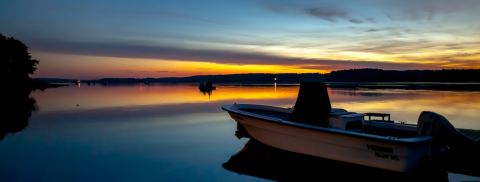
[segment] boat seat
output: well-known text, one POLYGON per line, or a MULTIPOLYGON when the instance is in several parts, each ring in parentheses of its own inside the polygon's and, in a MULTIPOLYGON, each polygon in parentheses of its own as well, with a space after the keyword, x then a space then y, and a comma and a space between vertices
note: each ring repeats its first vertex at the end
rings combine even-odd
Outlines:
POLYGON ((349 114, 330 114, 328 121, 329 127, 331 128, 349 131, 361 132, 363 131, 363 127, 364 115, 362 114, 356 113, 353 113, 349 114))

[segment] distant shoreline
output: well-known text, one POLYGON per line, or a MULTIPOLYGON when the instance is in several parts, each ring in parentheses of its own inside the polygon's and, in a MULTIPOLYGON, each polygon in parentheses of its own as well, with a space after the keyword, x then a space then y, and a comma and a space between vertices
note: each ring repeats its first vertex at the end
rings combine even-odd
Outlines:
POLYGON ((43 90, 49 88, 56 88, 60 87, 69 86, 68 84, 60 84, 52 83, 48 83, 44 81, 38 81, 32 80, 31 84, 30 84, 27 86, 31 89, 29 90, 34 90, 38 89, 43 90))
POLYGON ((373 69, 351 69, 349 70, 340 70, 325 74, 315 73, 301 73, 303 74, 289 73, 274 74, 266 73, 236 74, 224 75, 201 75, 185 77, 142 78, 104 78, 97 80, 84 80, 70 79, 48 78, 33 78, 38 81, 42 80, 48 83, 73 83, 79 81, 82 83, 88 82, 99 83, 157 83, 167 82, 190 83, 202 83, 208 81, 215 83, 240 83, 255 82, 260 83, 262 82, 293 83, 317 81, 322 82, 444 82, 461 83, 480 82, 480 69, 448 70, 408 70, 404 71, 373 69))
MULTIPOLYGON (((461 82, 463 83, 455 82, 324 82, 328 88, 337 89, 356 89, 354 90, 363 89, 390 89, 413 90, 431 90, 454 91, 480 91, 480 82, 461 82)), ((223 83, 214 83, 213 85, 218 88, 232 86, 255 87, 298 87, 300 82, 230 82, 225 82, 223 83)), ((197 83, 191 82, 159 82, 146 84, 141 82, 140 83, 126 82, 114 82, 106 84, 97 83, 97 86, 107 86, 112 87, 126 85, 138 85, 143 84, 143 86, 152 86, 160 84, 178 84, 182 84, 195 85, 195 87, 198 87, 197 83)), ((91 81, 91 86, 95 85, 91 81)), ((82 81, 82 87, 84 84, 82 81)))

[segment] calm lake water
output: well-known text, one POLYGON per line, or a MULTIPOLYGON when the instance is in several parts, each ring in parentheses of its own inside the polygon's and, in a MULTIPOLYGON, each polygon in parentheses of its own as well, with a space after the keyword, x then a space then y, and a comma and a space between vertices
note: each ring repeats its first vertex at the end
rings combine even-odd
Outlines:
MULTIPOLYGON (((269 181, 260 175, 239 174, 226 169, 222 165, 243 148, 249 139, 245 138, 239 139, 235 136, 237 125, 221 107, 226 104, 245 103, 289 107, 294 105, 299 89, 298 85, 265 84, 259 85, 220 84, 210 93, 201 92, 196 84, 174 84, 90 85, 82 84, 34 91, 29 95, 35 99, 38 109, 29 119, 28 124, 22 131, 7 135, 0 142, 0 181, 269 181)), ((369 112, 390 113, 392 120, 415 124, 421 111, 433 111, 443 115, 457 128, 480 129, 480 91, 405 90, 401 89, 329 89, 330 100, 333 108, 343 108, 349 111, 362 113, 369 112)), ((447 176, 451 181, 480 180, 478 178, 451 173, 447 176)))

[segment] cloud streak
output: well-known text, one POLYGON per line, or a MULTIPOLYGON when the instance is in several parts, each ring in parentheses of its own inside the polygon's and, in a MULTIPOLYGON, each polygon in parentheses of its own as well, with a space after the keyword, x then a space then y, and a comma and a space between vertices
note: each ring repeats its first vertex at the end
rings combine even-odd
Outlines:
MULTIPOLYGON (((383 62, 355 60, 357 61, 345 60, 317 59, 309 59, 284 57, 254 52, 240 52, 220 50, 198 50, 158 46, 143 46, 114 43, 88 43, 56 42, 51 42, 45 45, 32 45, 32 50, 37 51, 64 54, 127 58, 137 58, 182 61, 205 62, 220 64, 243 65, 272 65, 296 67, 302 69, 320 69, 324 70, 337 69, 362 68, 402 69, 440 69, 444 63, 434 64, 425 64, 420 61, 413 63, 383 62)), ((416 47, 405 47, 407 43, 399 43, 395 44, 384 44, 383 49, 392 49, 396 48, 405 49, 402 51, 408 51, 412 49, 426 48, 430 45, 419 45, 416 47)), ((358 51, 384 53, 388 53, 388 51, 383 51, 382 48, 370 48, 358 47, 345 49, 349 51, 358 51)), ((458 45, 449 45, 453 47, 458 45)), ((201 68, 197 70, 206 70, 201 68)))
MULTIPOLYGON (((339 51, 354 52, 359 52, 381 54, 390 55, 401 54, 424 53, 433 52, 437 50, 456 50, 473 49, 480 46, 480 42, 470 42, 450 43, 429 41, 425 40, 411 41, 392 41, 394 40, 385 41, 372 41, 362 42, 362 44, 358 46, 352 46, 338 47, 337 50, 339 51)), ((371 29, 366 32, 373 32, 377 30, 371 29)))
POLYGON ((345 10, 334 6, 324 4, 324 5, 311 8, 304 8, 297 5, 268 5, 267 10, 280 14, 298 14, 299 11, 301 14, 317 18, 323 20, 335 23, 339 20, 345 20, 352 23, 357 24, 365 23, 366 21, 371 23, 375 23, 375 19, 371 18, 366 18, 364 21, 358 18, 353 18, 349 17, 349 13, 345 10))
POLYGON ((353 18, 348 21, 352 23, 359 24, 364 23, 364 21, 354 18, 353 18))
POLYGON ((329 7, 320 7, 318 8, 314 8, 306 9, 305 12, 308 15, 321 19, 332 22, 336 22, 336 19, 346 19, 347 17, 347 12, 343 10, 337 8, 329 7))

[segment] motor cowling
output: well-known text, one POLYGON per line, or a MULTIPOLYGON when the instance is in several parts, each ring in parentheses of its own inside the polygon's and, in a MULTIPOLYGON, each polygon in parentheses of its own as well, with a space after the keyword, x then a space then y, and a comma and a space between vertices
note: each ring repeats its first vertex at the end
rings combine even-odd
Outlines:
POLYGON ((420 115, 417 126, 417 131, 420 136, 431 136, 438 140, 445 142, 449 147, 461 144, 469 143, 473 143, 474 141, 460 133, 445 117, 441 115, 434 112, 428 111, 423 111, 420 115))
POLYGON ((432 155, 425 157, 426 161, 435 161, 432 166, 444 166, 451 172, 472 175, 478 174, 478 169, 466 164, 476 164, 480 163, 480 156, 478 155, 480 152, 480 141, 476 142, 461 133, 444 117, 436 113, 428 111, 423 111, 418 119, 417 131, 420 136, 433 136, 435 141, 432 146, 432 155), (448 149, 447 153, 440 152, 442 148, 448 149), (437 159, 441 157, 441 161, 437 159))

